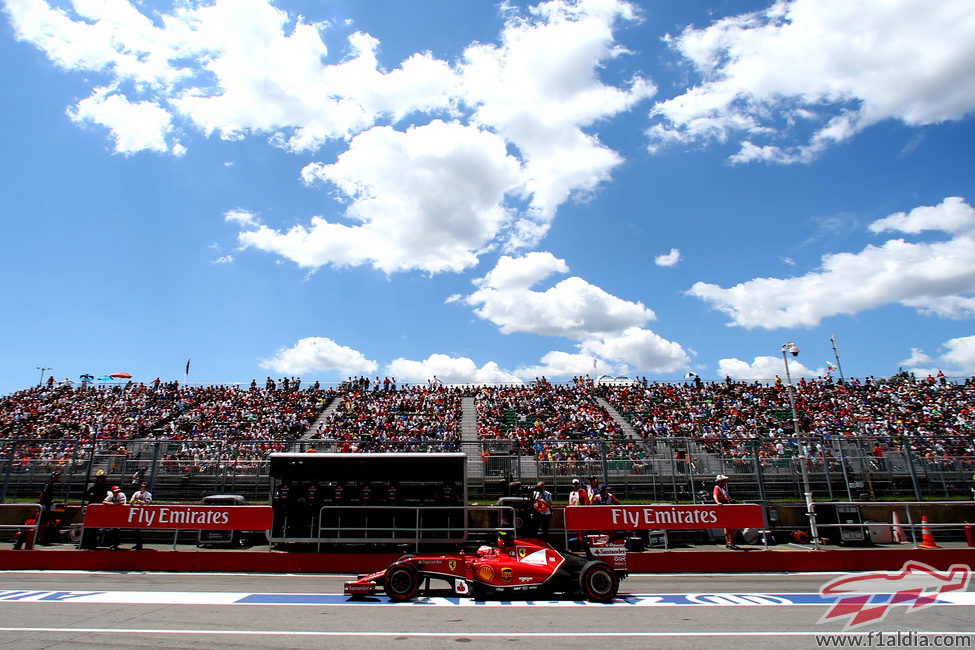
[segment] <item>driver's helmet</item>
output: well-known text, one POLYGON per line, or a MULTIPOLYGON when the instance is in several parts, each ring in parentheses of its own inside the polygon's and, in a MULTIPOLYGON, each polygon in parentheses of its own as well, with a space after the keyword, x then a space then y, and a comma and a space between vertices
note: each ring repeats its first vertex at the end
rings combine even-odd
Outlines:
POLYGON ((491 554, 495 550, 491 547, 486 545, 482 545, 477 549, 477 553, 478 557, 483 557, 491 554))

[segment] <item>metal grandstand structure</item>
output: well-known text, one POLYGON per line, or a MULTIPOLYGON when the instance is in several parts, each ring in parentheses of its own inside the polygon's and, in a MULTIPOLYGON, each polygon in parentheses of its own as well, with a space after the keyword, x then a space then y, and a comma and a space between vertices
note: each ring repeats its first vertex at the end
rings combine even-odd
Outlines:
MULTIPOLYGON (((465 441, 423 444, 403 443, 404 451, 464 452, 467 456, 467 482, 469 499, 493 499, 508 494, 512 481, 526 484, 542 479, 564 501, 572 479, 593 476, 611 485, 618 498, 651 500, 655 502, 697 502, 709 495, 716 474, 729 475, 732 491, 739 500, 799 501, 803 498, 798 456, 793 454, 771 459, 751 455, 730 457, 714 447, 713 439, 666 438, 628 441, 636 460, 606 456, 582 461, 542 461, 509 441, 465 441)), ((159 500, 196 501, 209 494, 232 493, 245 495, 250 501, 267 502, 271 488, 268 457, 247 451, 259 443, 224 443, 225 453, 217 452, 218 457, 192 460, 166 459, 172 453, 194 447, 213 447, 215 443, 165 439, 100 441, 92 454, 90 440, 62 440, 75 450, 72 456, 54 461, 37 458, 24 462, 10 460, 16 446, 37 444, 45 441, 23 439, 0 441, 0 465, 3 500, 32 499, 53 470, 63 472, 57 498, 68 501, 81 499, 87 479, 103 469, 111 482, 131 492, 141 480, 148 480, 159 500), (116 452, 123 445, 127 453, 116 452)), ((821 456, 809 457, 810 482, 817 500, 951 499, 971 497, 970 488, 975 462, 972 457, 921 458, 907 447, 887 451, 881 459, 869 452, 873 440, 852 438, 834 442, 832 455, 824 462, 821 456)), ((305 440, 261 441, 260 445, 291 453, 341 452, 351 441, 305 440)), ((352 441, 360 453, 369 453, 372 440, 352 441)))

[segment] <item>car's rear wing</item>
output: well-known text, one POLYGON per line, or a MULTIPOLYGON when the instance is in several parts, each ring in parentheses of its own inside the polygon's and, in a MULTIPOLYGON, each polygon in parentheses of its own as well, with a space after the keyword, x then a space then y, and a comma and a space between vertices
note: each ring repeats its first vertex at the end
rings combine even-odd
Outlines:
POLYGON ((585 537, 586 543, 586 552, 589 557, 607 562, 617 573, 621 572, 625 573, 628 569, 627 558, 627 549, 623 540, 617 540, 611 541, 608 535, 588 535, 585 537))

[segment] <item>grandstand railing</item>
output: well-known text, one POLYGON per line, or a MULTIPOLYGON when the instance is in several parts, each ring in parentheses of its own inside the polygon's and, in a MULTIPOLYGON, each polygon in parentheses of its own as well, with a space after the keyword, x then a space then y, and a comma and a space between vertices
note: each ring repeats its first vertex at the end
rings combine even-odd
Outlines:
POLYGON ((12 530, 24 536, 19 543, 29 550, 36 543, 41 541, 39 537, 42 520, 41 516, 44 510, 42 504, 0 504, 0 530, 12 530), (1 523, 12 518, 16 518, 19 513, 24 523, 1 523))
MULTIPOLYGON (((817 500, 944 499, 971 498, 975 456, 921 457, 908 447, 889 450, 879 458, 870 453, 875 439, 850 437, 824 445, 830 455, 797 455, 798 445, 786 454, 768 456, 748 442, 693 438, 626 439, 621 445, 598 441, 597 452, 589 459, 540 455, 533 443, 544 446, 546 441, 533 441, 532 445, 503 440, 477 441, 344 441, 333 440, 199 441, 159 439, 121 440, 59 439, 57 454, 29 453, 52 440, 0 440, 0 471, 2 475, 2 501, 34 499, 53 470, 63 474, 56 493, 56 501, 78 501, 97 470, 107 472, 109 485, 116 484, 129 494, 145 479, 158 499, 197 500, 211 493, 241 493, 251 502, 265 502, 269 499, 268 454, 273 451, 307 452, 376 451, 464 451, 467 455, 468 494, 471 499, 495 498, 507 494, 511 483, 544 480, 560 499, 566 498, 573 477, 587 483, 590 476, 610 485, 617 496, 667 502, 709 500, 715 474, 729 475, 731 489, 736 499, 769 500, 803 500, 802 463, 806 463, 812 492, 817 500)), ((551 447, 570 452, 574 441, 548 441, 551 447)))
POLYGON ((292 530, 285 516, 280 524, 281 529, 271 536, 270 543, 315 543, 320 551, 322 544, 390 544, 413 545, 417 551, 425 544, 448 544, 466 543, 472 539, 486 542, 500 530, 507 530, 514 534, 516 517, 513 508, 500 506, 323 506, 314 519, 301 518, 303 530, 292 530))

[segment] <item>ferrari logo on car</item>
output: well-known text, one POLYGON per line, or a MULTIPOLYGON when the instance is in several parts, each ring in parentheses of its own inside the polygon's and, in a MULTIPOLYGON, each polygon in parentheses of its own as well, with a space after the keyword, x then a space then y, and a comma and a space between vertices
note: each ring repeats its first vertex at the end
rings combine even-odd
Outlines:
POLYGON ((519 547, 518 550, 518 555, 520 558, 524 558, 526 556, 527 550, 525 547, 519 547))
POLYGON ((454 571, 455 570, 457 565, 457 561, 455 560, 451 560, 448 562, 448 566, 450 571, 454 571))
POLYGON ((510 581, 513 576, 513 571, 510 567, 502 568, 501 575, 502 579, 506 581, 510 581))

